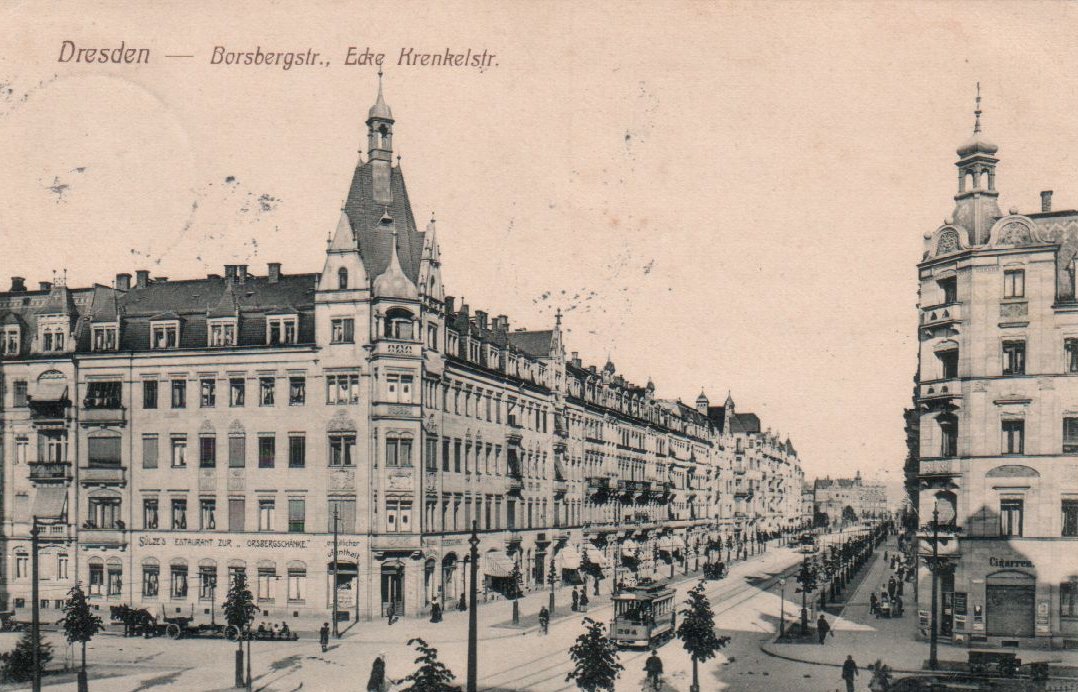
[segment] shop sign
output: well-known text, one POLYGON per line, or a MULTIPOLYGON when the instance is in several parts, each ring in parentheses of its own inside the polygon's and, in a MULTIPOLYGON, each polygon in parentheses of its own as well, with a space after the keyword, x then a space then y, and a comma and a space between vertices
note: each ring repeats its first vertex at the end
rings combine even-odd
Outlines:
POLYGON ((274 550, 285 549, 306 549, 310 543, 310 539, 287 538, 288 539, 258 538, 239 539, 213 536, 165 536, 141 535, 137 539, 139 547, 166 546, 173 546, 189 548, 196 547, 257 548, 274 550))
POLYGON ((993 567, 1006 568, 1020 568, 1035 569, 1034 564, 1028 560, 1018 560, 1002 559, 993 556, 989 558, 989 565, 993 567))
POLYGON ((1037 634, 1050 634, 1049 613, 1050 605, 1048 601, 1041 601, 1037 602, 1036 619, 1036 630, 1037 634))

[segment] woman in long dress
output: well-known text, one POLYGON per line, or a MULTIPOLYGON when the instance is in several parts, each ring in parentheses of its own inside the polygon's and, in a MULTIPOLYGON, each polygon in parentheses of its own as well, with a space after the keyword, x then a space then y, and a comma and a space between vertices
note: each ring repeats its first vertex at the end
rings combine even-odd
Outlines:
POLYGON ((386 688, 385 667, 385 662, 384 653, 380 653, 373 662, 369 679, 366 688, 368 692, 385 692, 386 688))

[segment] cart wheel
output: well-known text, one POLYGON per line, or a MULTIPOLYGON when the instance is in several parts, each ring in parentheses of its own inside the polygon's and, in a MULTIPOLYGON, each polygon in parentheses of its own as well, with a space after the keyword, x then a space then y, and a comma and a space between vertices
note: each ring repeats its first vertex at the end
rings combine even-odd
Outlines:
POLYGON ((230 625, 225 628, 224 633, 225 637, 230 641, 236 641, 239 637, 240 633, 238 627, 230 625))
POLYGON ((179 625, 175 623, 171 623, 167 625, 165 632, 170 639, 177 639, 181 637, 182 631, 179 625))

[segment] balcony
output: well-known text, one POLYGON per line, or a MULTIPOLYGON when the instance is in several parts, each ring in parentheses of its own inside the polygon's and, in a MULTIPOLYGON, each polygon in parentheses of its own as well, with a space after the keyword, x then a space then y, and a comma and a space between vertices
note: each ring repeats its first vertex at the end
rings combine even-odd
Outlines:
POLYGON ((29 478, 31 482, 67 482, 72 480, 71 465, 66 462, 28 462, 29 472, 29 478))
POLYGON ((555 480, 553 484, 554 495, 562 495, 566 494, 568 489, 568 485, 567 481, 561 480, 555 480))
POLYGON ((79 483, 84 486, 95 485, 118 485, 122 486, 126 484, 126 468, 121 466, 94 466, 90 467, 80 467, 79 472, 79 483))
POLYGON ((79 416, 79 422, 84 427, 95 425, 122 426, 126 424, 126 409, 122 407, 114 408, 85 408, 80 411, 79 416))
POLYGON ((962 321, 962 304, 952 303, 952 304, 933 306, 923 308, 921 314, 921 327, 936 327, 962 321))
POLYGON ((121 524, 117 524, 110 528, 97 528, 90 524, 85 524, 78 530, 78 543, 83 546, 108 550, 112 549, 125 550, 128 544, 126 533, 121 524))
POLYGON ((929 477, 945 477, 956 476, 961 473, 960 464, 959 460, 955 458, 925 461, 921 461, 919 468, 919 476, 923 478, 929 477))
POLYGON ((519 531, 515 529, 510 529, 507 533, 505 537, 505 541, 508 546, 518 545, 519 546, 522 542, 522 535, 519 531))
POLYGON ((377 552, 412 551, 421 550, 422 538, 420 534, 397 533, 376 534, 371 537, 371 543, 372 551, 377 552))
POLYGON ((919 398, 923 401, 937 401, 962 397, 961 381, 956 378, 934 381, 927 383, 921 384, 919 388, 919 398))
POLYGON ((385 339, 383 338, 375 342, 373 346, 373 355, 378 356, 417 357, 421 354, 419 343, 385 339))
POLYGON ((922 556, 933 556, 933 543, 939 543, 936 549, 938 556, 956 556, 959 552, 959 537, 960 529, 953 524, 942 524, 934 531, 931 523, 920 528, 917 534, 918 540, 918 553, 922 556))

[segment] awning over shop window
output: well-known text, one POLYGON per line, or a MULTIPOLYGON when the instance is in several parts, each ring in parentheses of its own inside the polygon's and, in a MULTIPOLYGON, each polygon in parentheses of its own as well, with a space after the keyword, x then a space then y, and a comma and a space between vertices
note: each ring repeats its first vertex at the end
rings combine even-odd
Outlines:
POLYGON ((481 566, 485 575, 495 578, 503 578, 512 576, 514 568, 514 563, 509 557, 502 553, 496 552, 491 552, 482 556, 482 561, 481 566))
POLYGON ((58 521, 66 519, 67 499, 66 489, 61 487, 40 487, 36 492, 32 508, 32 516, 44 521, 58 521))
POLYGON ((638 544, 632 539, 626 539, 622 544, 621 552, 624 557, 635 558, 638 550, 638 544))
POLYGON ((31 401, 38 403, 53 403, 67 400, 68 396, 68 385, 63 381, 48 381, 39 383, 36 389, 30 397, 31 401))
POLYGON ((587 562, 597 565, 600 567, 606 567, 608 563, 602 551, 594 545, 587 545, 585 548, 585 555, 587 562))
POLYGON ((575 547, 567 546, 558 553, 558 558, 561 569, 567 569, 576 570, 581 568, 581 558, 580 554, 575 547))
POLYGON ((664 552, 668 553, 672 552, 673 548, 671 538, 667 536, 662 536, 657 541, 657 546, 658 550, 664 552))

